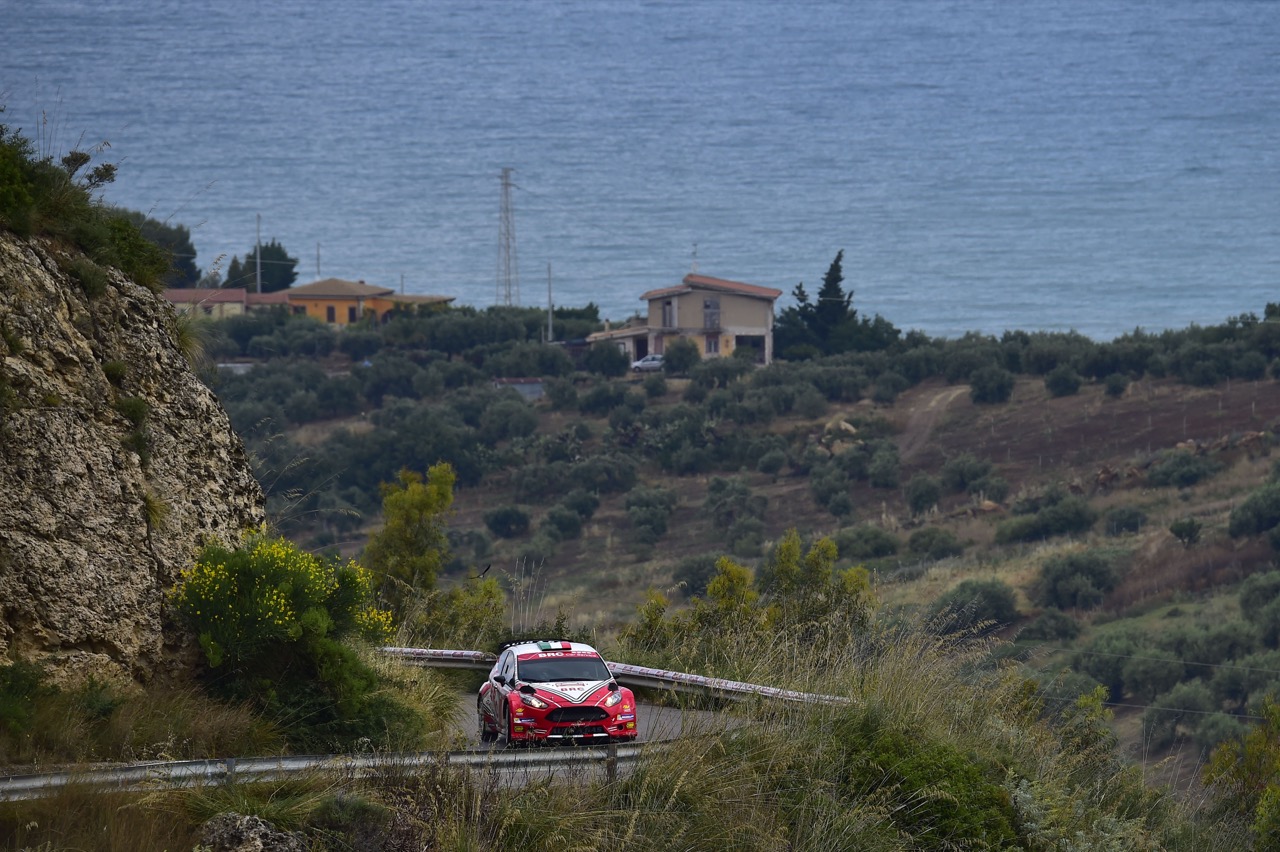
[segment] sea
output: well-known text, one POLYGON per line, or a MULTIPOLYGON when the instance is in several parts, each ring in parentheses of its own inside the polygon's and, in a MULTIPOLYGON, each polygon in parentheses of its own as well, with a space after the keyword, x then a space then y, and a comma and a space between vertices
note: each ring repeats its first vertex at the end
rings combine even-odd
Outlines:
POLYGON ((641 309, 641 292, 678 283, 688 271, 777 288, 786 307, 798 282, 813 296, 838 251, 855 309, 937 336, 1024 330, 1078 331, 1095 339, 1217 322, 1280 301, 1280 2, 1258 0, 501 0, 0 0, 0 120, 22 131, 53 157, 80 147, 120 166, 105 200, 190 229, 200 268, 225 273, 230 259, 274 239, 298 260, 298 284, 328 276, 455 298, 460 305, 596 306, 615 322, 641 309))

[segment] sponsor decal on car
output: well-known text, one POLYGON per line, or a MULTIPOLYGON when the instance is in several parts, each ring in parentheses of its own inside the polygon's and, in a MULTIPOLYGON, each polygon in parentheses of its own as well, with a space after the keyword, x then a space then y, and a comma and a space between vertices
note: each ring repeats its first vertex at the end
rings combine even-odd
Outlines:
POLYGON ((634 714, 621 714, 617 717, 621 721, 635 720, 634 714))

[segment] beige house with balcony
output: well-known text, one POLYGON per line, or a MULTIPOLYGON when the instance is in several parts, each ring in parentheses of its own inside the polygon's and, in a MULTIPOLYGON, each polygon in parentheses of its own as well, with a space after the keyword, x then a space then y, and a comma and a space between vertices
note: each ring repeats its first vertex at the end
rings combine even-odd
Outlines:
POLYGON ((696 343, 703 358, 727 357, 740 347, 749 346, 755 349, 757 362, 767 364, 773 361, 773 340, 774 303, 782 294, 781 290, 690 273, 679 285, 650 291, 639 297, 648 304, 647 317, 635 317, 626 325, 590 335, 588 341, 612 340, 635 361, 650 353, 661 354, 673 339, 686 338, 696 343))

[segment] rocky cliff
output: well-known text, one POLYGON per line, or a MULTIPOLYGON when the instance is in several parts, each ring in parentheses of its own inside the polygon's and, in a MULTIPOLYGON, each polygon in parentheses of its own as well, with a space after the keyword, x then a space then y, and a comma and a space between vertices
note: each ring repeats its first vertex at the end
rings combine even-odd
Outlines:
POLYGON ((62 271, 76 263, 37 241, 22 241, 0 232, 0 658, 46 660, 65 678, 124 676, 145 681, 164 668, 181 642, 167 616, 165 594, 205 541, 231 542, 263 520, 263 499, 242 445, 215 397, 194 373, 179 346, 175 315, 165 299, 109 270, 106 286, 85 287, 62 271))

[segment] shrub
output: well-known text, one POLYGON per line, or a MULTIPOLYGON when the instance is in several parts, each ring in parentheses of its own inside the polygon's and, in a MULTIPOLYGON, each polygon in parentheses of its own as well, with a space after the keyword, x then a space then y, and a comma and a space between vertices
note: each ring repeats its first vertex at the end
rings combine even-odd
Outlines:
POLYGON ((628 391, 624 385, 605 382, 596 385, 579 397, 578 408, 584 414, 598 416, 606 415, 612 410, 625 402, 628 391))
POLYGON ((1015 383, 1015 376, 1010 372, 1002 368, 993 366, 987 366, 974 371, 970 377, 970 395, 973 402, 979 404, 995 404, 1007 402, 1011 396, 1015 383))
POLYGON ((868 480, 873 487, 880 488, 897 488, 899 484, 900 470, 900 462, 896 446, 890 442, 884 442, 880 449, 875 452, 871 459, 868 469, 868 480))
POLYGON ((667 532, 667 523, 677 504, 677 496, 674 491, 659 487, 651 488, 639 487, 629 493, 625 504, 628 516, 638 540, 647 544, 653 544, 667 532))
POLYGON ((897 554, 900 545, 898 539, 882 528, 866 524, 843 529, 833 535, 833 540, 837 547, 840 557, 857 561, 880 558, 897 554))
POLYGON ((577 513, 584 520, 589 520, 594 514, 599 505, 599 499, 592 493, 581 488, 576 488, 567 493, 564 498, 560 501, 562 505, 577 513))
POLYGON ((924 473, 918 473, 911 478, 906 487, 906 497, 908 505, 913 514, 922 514, 937 505, 941 498, 941 485, 937 479, 924 473))
POLYGON ((1087 531, 1097 519, 1097 514, 1082 498, 1071 496, 1042 508, 1032 516, 1017 517, 1000 524, 996 531, 996 542, 1001 543, 1040 540, 1054 536, 1087 531))
POLYGON ((715 575, 718 558, 711 554, 704 554, 687 558, 681 560, 673 571, 673 581, 682 587, 686 597, 703 597, 706 593, 708 584, 715 575))
POLYGON ((551 507, 542 523, 542 529, 549 535, 559 541, 578 537, 581 533, 583 519, 578 513, 569 508, 562 505, 557 505, 551 507))
POLYGON ((1163 748, 1173 743, 1183 728, 1192 732, 1203 717, 1216 709, 1208 687, 1200 680, 1175 684, 1170 690, 1154 699, 1156 706, 1150 707, 1144 712, 1143 718, 1145 738, 1156 748, 1163 748))
POLYGON ((655 373, 645 377, 642 385, 646 396, 651 399, 655 399, 666 394, 668 389, 667 383, 665 377, 659 373, 655 373))
POLYGON ((128 364, 124 361, 112 359, 103 363, 102 368, 105 376, 110 383, 119 388, 128 374, 128 364))
POLYGON ((1073 395, 1079 391, 1082 379, 1069 364, 1061 364, 1054 368, 1045 376, 1044 383, 1050 395, 1056 398, 1073 395))
POLYGON ((1104 517, 1104 527, 1107 535, 1114 536, 1138 532, 1147 520, 1146 514, 1136 507, 1128 506, 1118 506, 1108 510, 1104 517))
POLYGON ((932 616, 946 632, 955 632, 971 628, 985 622, 1001 627, 1011 624, 1019 618, 1015 595, 1011 587, 998 579, 986 580, 966 580, 939 598, 931 609, 932 616))
POLYGON ((1101 603, 1104 594, 1114 589, 1119 580, 1118 573, 1108 558, 1096 552, 1085 552, 1053 557, 1045 562, 1041 570, 1041 576, 1036 592, 1037 602, 1062 609, 1075 608, 1090 608, 1101 603))
POLYGON ((933 560, 937 560, 962 555, 964 547, 951 531, 938 527, 926 527, 912 533, 908 541, 908 549, 912 554, 933 560))
POLYGON ((509 505, 491 510, 485 513, 484 520, 487 527, 493 534, 501 538, 513 538, 521 536, 528 532, 530 521, 529 515, 518 507, 509 505))
POLYGON ((379 677, 340 641, 356 634, 377 642, 387 641, 393 630, 390 613, 373 604, 373 577, 356 563, 325 562, 282 539, 254 535, 241 548, 205 547, 195 565, 183 572, 170 597, 181 616, 197 636, 211 673, 210 686, 230 698, 254 702, 267 716, 293 724, 286 734, 294 744, 312 748, 349 747, 357 738, 372 737, 384 742, 417 742, 423 721, 382 693, 379 677))
POLYGON ((1030 639, 1050 641, 1075 639, 1079 634, 1081 629, 1079 623, 1068 615, 1057 609, 1047 609, 1027 625, 1019 635, 1019 639, 1030 639))
POLYGON ((1105 378, 1105 392, 1109 397, 1116 398, 1123 396, 1129 384, 1129 380, 1125 375, 1118 373, 1112 373, 1105 378))
POLYGON ((1170 525, 1169 531, 1183 546, 1187 550, 1199 541, 1202 525, 1197 519, 1188 517, 1179 520, 1170 525))
POLYGON ((786 465, 787 459, 787 455, 785 451, 780 449, 775 449, 767 452, 759 457, 756 467, 759 472, 776 477, 781 470, 786 465))
POLYGON ((150 412, 149 402, 140 397, 122 397, 115 404, 116 410, 135 427, 141 427, 146 420, 150 412))
POLYGON ((554 378, 543 381, 544 392, 552 407, 556 410, 567 410, 578 407, 578 393, 572 381, 567 379, 559 378, 554 378))
POLYGON ((674 375, 682 375, 686 374, 701 361, 701 353, 696 343, 692 340, 685 338, 680 338, 667 344, 663 356, 663 372, 674 375))
POLYGON ((583 356, 583 365, 588 371, 609 377, 620 377, 626 374, 630 366, 630 360, 625 352, 612 342, 601 340, 593 344, 583 356))
POLYGON ((1280 483, 1272 482, 1263 486, 1252 494, 1230 513, 1228 532, 1234 538, 1266 532, 1280 524, 1280 483))
POLYGON ((975 484, 991 474, 992 465, 990 461, 979 459, 971 453, 966 452, 947 460, 942 467, 940 474, 941 485, 949 492, 956 493, 968 490, 972 491, 975 484))
POLYGON ((1151 484, 1160 487, 1175 486, 1179 488, 1186 488, 1219 471, 1220 465, 1208 457, 1200 456, 1185 450, 1176 450, 1164 454, 1149 470, 1147 478, 1151 484))

